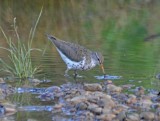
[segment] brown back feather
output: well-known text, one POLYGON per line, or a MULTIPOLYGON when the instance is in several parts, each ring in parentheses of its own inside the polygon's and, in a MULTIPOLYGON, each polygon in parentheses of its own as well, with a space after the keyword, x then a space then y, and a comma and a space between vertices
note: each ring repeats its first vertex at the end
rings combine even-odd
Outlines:
POLYGON ((67 42, 60 40, 53 36, 49 35, 47 35, 48 37, 57 48, 65 55, 70 59, 76 62, 78 62, 82 60, 85 55, 89 52, 90 52, 89 50, 84 47, 73 43, 67 42))

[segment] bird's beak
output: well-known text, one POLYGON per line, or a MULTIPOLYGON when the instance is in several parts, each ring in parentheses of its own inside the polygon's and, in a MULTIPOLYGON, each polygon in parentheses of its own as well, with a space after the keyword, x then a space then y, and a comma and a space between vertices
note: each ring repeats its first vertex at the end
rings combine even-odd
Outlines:
POLYGON ((104 75, 105 73, 105 72, 103 64, 100 64, 100 66, 103 72, 104 75))

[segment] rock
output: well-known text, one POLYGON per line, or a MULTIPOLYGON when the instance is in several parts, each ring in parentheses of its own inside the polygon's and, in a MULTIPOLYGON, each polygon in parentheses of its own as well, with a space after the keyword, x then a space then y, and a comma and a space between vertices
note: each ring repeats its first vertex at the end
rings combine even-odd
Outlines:
MULTIPOLYGON (((62 114, 63 115, 53 115, 51 121, 67 121, 69 119, 67 117, 62 114)), ((36 121, 38 121, 37 119, 36 121)), ((27 119, 27 121, 28 121, 28 120, 27 119)))
POLYGON ((107 84, 107 92, 116 93, 120 93, 122 90, 122 88, 114 85, 113 84, 109 84, 108 86, 107 84))
POLYGON ((100 99, 98 98, 100 97, 92 95, 88 95, 87 98, 88 101, 92 103, 98 103, 96 102, 100 99))
POLYGON ((64 98, 66 99, 70 99, 76 97, 76 96, 80 96, 81 94, 81 90, 76 89, 72 88, 74 89, 71 89, 67 91, 65 91, 63 92, 65 96, 64 98))
POLYGON ((112 95, 113 100, 115 100, 115 102, 120 103, 124 103, 128 98, 128 94, 119 93, 117 94, 112 95))
POLYGON ((30 81, 33 83, 40 83, 42 81, 38 79, 31 79, 30 81))
POLYGON ((113 107, 114 109, 115 105, 114 101, 111 100, 113 99, 105 99, 105 98, 101 100, 104 102, 104 106, 102 110, 103 113, 108 113, 108 111, 110 111, 113 107))
POLYGON ((160 102, 160 96, 156 96, 158 97, 155 97, 151 100, 154 100, 156 102, 160 102))
POLYGON ((99 107, 103 107, 104 108, 106 104, 106 101, 104 99, 100 99, 96 102, 99 107))
POLYGON ((83 102, 81 102, 77 104, 76 107, 77 110, 86 110, 88 106, 88 104, 83 102))
POLYGON ((108 114, 104 114, 98 115, 97 114, 96 119, 102 121, 113 121, 113 120, 116 116, 115 115, 111 113, 106 113, 108 114))
POLYGON ((5 83, 5 82, 3 78, 0 78, 0 83, 5 83))
POLYGON ((156 121, 160 121, 160 109, 156 111, 155 119, 156 121))
POLYGON ((133 114, 127 114, 127 116, 126 120, 129 121, 140 121, 139 114, 135 113, 131 113, 133 114))
POLYGON ((85 120, 88 121, 93 121, 94 120, 94 116, 93 113, 92 113, 88 111, 86 112, 85 113, 85 120))
POLYGON ((4 108, 5 110, 5 115, 7 116, 15 114, 17 112, 16 107, 16 106, 8 102, 4 103, 2 106, 1 104, 1 108, 4 108))
POLYGON ((98 107, 96 108, 91 108, 90 111, 95 114, 98 115, 102 113, 102 108, 98 107))
POLYGON ((60 87, 56 86, 51 86, 53 87, 49 87, 45 90, 44 94, 52 95, 57 98, 58 98, 64 95, 65 94, 61 91, 60 87))
POLYGON ((116 107, 112 109, 112 113, 116 115, 117 115, 125 109, 121 106, 116 106, 116 107))
POLYGON ((85 96, 81 95, 79 96, 74 97, 71 99, 66 100, 72 103, 70 104, 74 104, 75 105, 81 102, 86 102, 87 100, 87 98, 85 96))
POLYGON ((84 90, 89 91, 102 91, 102 86, 100 84, 96 83, 92 84, 84 84, 84 90))
POLYGON ((145 91, 145 89, 141 86, 142 87, 137 87, 135 90, 135 95, 138 96, 144 95, 145 91))
POLYGON ((95 91, 97 92, 91 92, 90 95, 101 98, 110 99, 111 99, 111 96, 102 92, 95 91))
POLYGON ((153 103, 150 98, 142 97, 139 102, 139 103, 141 107, 142 108, 146 109, 150 109, 152 104, 153 104, 153 103))
POLYGON ((130 84, 127 84, 120 86, 124 89, 130 89, 136 85, 130 84))
POLYGON ((6 112, 6 110, 4 106, 2 105, 0 105, 0 116, 4 115, 6 112))
POLYGON ((140 115, 140 119, 142 119, 146 121, 153 121, 155 116, 153 112, 142 112, 140 115))
POLYGON ((74 121, 94 121, 94 114, 92 112, 88 111, 84 111, 82 112, 78 115, 74 121), (81 119, 80 120, 80 118, 81 118, 81 119))
POLYGON ((50 93, 56 93, 61 92, 61 91, 60 87, 56 86, 52 86, 47 88, 46 88, 45 92, 50 93))
POLYGON ((63 104, 55 104, 53 108, 56 110, 57 109, 61 109, 63 106, 63 104))
POLYGON ((130 94, 128 99, 126 101, 127 104, 132 104, 137 102, 137 99, 135 95, 131 94, 130 94))
POLYGON ((119 121, 126 121, 126 118, 127 116, 125 111, 120 112, 117 116, 117 119, 119 119, 119 121))
POLYGON ((110 109, 114 107, 115 107, 115 103, 111 98, 105 97, 101 99, 104 103, 104 109, 105 107, 109 109, 110 109))
POLYGON ((88 103, 88 108, 86 109, 91 110, 95 108, 97 108, 100 107, 96 104, 92 103, 88 103))

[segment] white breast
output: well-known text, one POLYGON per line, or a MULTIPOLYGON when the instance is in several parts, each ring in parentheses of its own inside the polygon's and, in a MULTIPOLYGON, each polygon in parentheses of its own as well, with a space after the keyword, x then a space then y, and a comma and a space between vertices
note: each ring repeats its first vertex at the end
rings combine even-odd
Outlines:
POLYGON ((83 61, 78 62, 72 61, 65 56, 58 48, 56 48, 64 62, 66 63, 68 69, 82 69, 83 68, 85 63, 85 59, 81 60, 83 61))

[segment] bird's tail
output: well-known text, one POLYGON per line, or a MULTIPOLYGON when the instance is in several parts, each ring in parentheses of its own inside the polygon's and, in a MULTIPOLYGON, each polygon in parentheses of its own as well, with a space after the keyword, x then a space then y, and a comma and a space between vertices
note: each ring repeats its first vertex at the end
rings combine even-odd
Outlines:
POLYGON ((45 35, 46 35, 48 39, 52 41, 57 40, 57 38, 55 36, 47 34, 46 32, 45 35))

